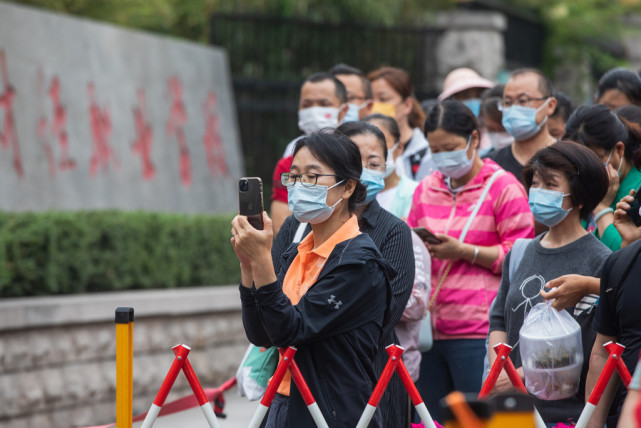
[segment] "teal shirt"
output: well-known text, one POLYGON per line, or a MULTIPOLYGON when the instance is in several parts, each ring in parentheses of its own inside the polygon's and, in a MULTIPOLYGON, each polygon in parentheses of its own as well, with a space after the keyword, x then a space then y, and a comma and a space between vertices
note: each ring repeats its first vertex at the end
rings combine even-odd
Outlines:
MULTIPOLYGON (((616 204, 625 196, 629 195, 630 191, 638 189, 641 184, 641 172, 637 168, 633 166, 628 173, 622 183, 621 183, 611 208, 616 209, 616 204)), ((602 236, 599 236, 598 229, 594 232, 600 241, 613 251, 621 249, 622 239, 614 224, 610 224, 604 232, 602 236)))

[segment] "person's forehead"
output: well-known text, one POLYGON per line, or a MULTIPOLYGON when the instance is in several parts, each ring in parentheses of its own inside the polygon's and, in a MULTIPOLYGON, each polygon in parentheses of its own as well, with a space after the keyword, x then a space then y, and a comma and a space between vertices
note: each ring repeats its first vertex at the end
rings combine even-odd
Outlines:
POLYGON ((525 73, 512 77, 506 84, 504 91, 504 96, 518 96, 521 94, 526 94, 532 96, 542 96, 539 86, 539 76, 534 73, 525 73))
POLYGON ((360 77, 356 75, 346 74, 341 74, 334 76, 339 80, 345 85, 347 92, 356 93, 354 94, 363 95, 363 87, 362 82, 360 77))
POLYGON ((397 94, 393 87, 385 80, 385 79, 382 78, 374 80, 371 83, 373 92, 388 92, 393 94, 397 94))
POLYGON ((305 82, 301 88, 301 99, 308 98, 323 98, 330 99, 334 101, 338 102, 335 91, 336 90, 334 82, 330 80, 324 80, 319 82, 305 82))

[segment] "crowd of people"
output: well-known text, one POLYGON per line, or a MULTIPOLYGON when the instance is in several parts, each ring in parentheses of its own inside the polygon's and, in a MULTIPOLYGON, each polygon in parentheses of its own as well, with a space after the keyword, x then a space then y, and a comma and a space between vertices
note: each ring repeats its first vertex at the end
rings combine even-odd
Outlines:
MULTIPOLYGON (((258 346, 297 346, 295 359, 330 427, 355 427, 387 361, 386 347, 394 342, 405 348, 403 359, 433 419, 442 421, 441 399, 453 390, 478 394, 496 355, 492 346, 504 342, 512 347, 510 358, 523 380, 525 376, 519 348, 519 333, 531 308, 544 301, 572 316, 580 327, 584 356, 577 393, 559 400, 535 400, 535 405, 547 426, 576 423, 609 355, 602 345, 611 340, 626 346, 622 357, 634 380, 627 389, 614 375, 590 421, 590 427, 630 427, 639 395, 641 336, 641 286, 641 214, 636 193, 641 185, 641 76, 622 67, 608 71, 599 81, 593 104, 576 108, 568 96, 555 89, 547 76, 535 69, 514 70, 505 84, 495 84, 467 67, 450 72, 437 99, 419 104, 407 71, 387 66, 367 73, 341 63, 328 71, 310 74, 300 89, 298 124, 303 134, 291 140, 274 169, 270 213, 263 213, 264 228, 258 231, 241 215, 232 220, 231 241, 241 265, 240 292, 245 330, 251 343, 258 346)), ((315 426, 298 386, 286 375, 263 425, 270 428, 315 426)), ((406 427, 418 420, 399 377, 393 377, 369 426, 406 427)), ((493 395, 514 389, 506 373, 500 374, 493 395)))

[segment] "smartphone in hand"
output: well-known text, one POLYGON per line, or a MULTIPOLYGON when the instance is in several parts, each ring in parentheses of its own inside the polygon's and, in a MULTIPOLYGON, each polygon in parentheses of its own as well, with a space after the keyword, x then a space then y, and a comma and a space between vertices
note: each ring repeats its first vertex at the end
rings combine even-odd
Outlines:
POLYGON ((262 180, 258 177, 244 177, 239 180, 239 214, 247 217, 250 224, 257 230, 263 230, 264 226, 263 221, 263 201, 262 180))
POLYGON ((627 212, 627 214, 632 220, 637 227, 641 227, 641 215, 640 211, 641 205, 641 186, 636 191, 634 197, 634 201, 630 203, 630 208, 627 212))
POLYGON ((423 241, 434 245, 442 243, 443 241, 437 237, 430 231, 427 229, 423 227, 415 227, 417 228, 412 228, 412 229, 423 241))

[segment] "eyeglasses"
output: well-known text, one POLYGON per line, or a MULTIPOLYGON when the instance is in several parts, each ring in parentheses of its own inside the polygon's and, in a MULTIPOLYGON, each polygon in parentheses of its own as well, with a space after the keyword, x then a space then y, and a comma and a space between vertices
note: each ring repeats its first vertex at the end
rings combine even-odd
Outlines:
POLYGON ((386 170, 386 164, 372 161, 369 162, 362 166, 367 169, 385 172, 386 170))
POLYGON ((502 100, 498 102, 498 109, 501 111, 506 108, 516 105, 524 107, 530 107, 532 101, 543 101, 548 99, 550 97, 530 97, 526 95, 522 95, 515 100, 508 98, 502 100))
POLYGON ((317 184, 318 177, 325 176, 329 176, 338 177, 337 175, 331 174, 304 173, 304 174, 281 173, 281 184, 284 186, 293 186, 298 179, 301 184, 306 187, 311 187, 317 184))

